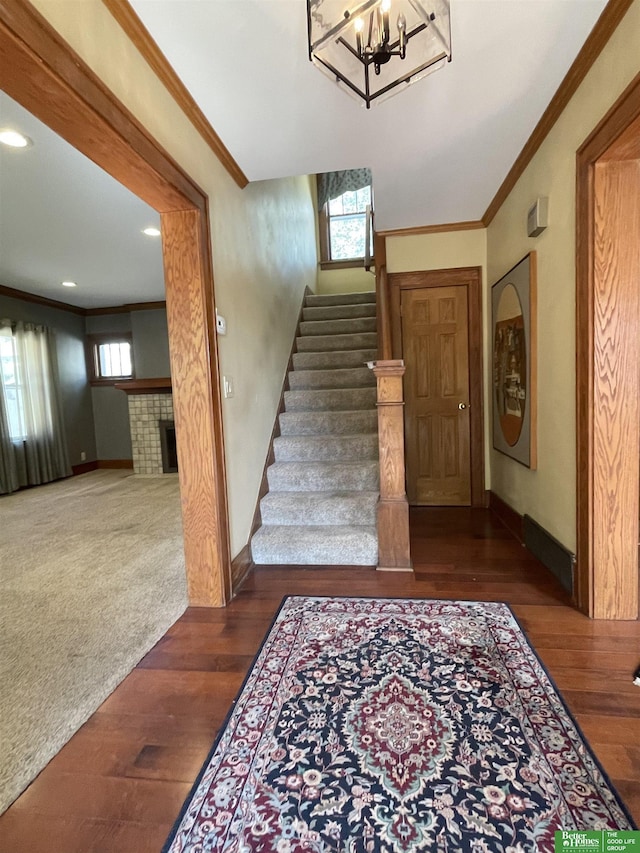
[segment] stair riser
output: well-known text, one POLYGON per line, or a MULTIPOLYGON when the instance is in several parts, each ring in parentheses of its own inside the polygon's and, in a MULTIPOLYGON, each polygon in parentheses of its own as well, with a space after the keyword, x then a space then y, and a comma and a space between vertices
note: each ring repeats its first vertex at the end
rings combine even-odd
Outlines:
POLYGON ((293 358, 294 371, 303 370, 348 369, 361 367, 368 362, 377 359, 377 349, 363 349, 348 351, 304 352, 294 353, 293 358))
POLYGON ((309 321, 370 317, 376 317, 376 308, 375 304, 364 304, 360 305, 347 305, 307 307, 303 309, 303 321, 309 321))
POLYGON ((375 318, 358 318, 354 319, 342 319, 311 321, 304 321, 300 323, 300 331, 302 336, 322 336, 338 334, 352 334, 372 332, 376 332, 376 322, 375 318))
POLYGON ((262 523, 266 525, 376 525, 377 497, 376 493, 355 496, 311 495, 304 496, 300 493, 272 493, 262 500, 260 508, 262 523))
POLYGON ((280 415, 279 420, 281 435, 347 435, 357 433, 377 433, 377 411, 362 410, 355 412, 285 412, 280 415))
POLYGON ((361 465, 348 466, 346 465, 323 468, 321 463, 317 465, 290 463, 278 463, 268 468, 267 474, 270 491, 296 492, 303 491, 344 491, 377 490, 379 481, 378 464, 369 462, 361 465))
POLYGON ((285 392, 285 411, 350 411, 376 408, 376 388, 360 388, 358 389, 320 390, 299 390, 285 392))
POLYGON ((275 439, 274 444, 275 459, 279 462, 312 461, 375 461, 378 457, 378 438, 376 433, 371 435, 318 437, 314 436, 281 436, 275 439))
POLYGON ((289 373, 289 383, 291 390, 325 389, 354 388, 375 386, 376 382, 375 377, 372 371, 365 367, 363 368, 328 370, 294 370, 289 373))
POLYGON ((378 558, 376 529, 364 527, 360 530, 347 528, 346 534, 328 538, 326 530, 318 532, 317 536, 305 536, 303 543, 298 543, 296 537, 291 535, 262 537, 259 530, 252 540, 252 560, 258 565, 290 564, 297 565, 352 565, 375 566, 378 558))
POLYGON ((305 302, 305 306, 309 307, 316 306, 350 305, 356 304, 371 303, 375 304, 376 298, 375 292, 365 292, 342 294, 327 294, 321 295, 311 294, 306 297, 305 302))
POLYGON ((377 335, 374 331, 365 333, 353 334, 321 335, 310 335, 296 338, 297 352, 315 352, 341 350, 351 350, 372 349, 377 347, 377 335))

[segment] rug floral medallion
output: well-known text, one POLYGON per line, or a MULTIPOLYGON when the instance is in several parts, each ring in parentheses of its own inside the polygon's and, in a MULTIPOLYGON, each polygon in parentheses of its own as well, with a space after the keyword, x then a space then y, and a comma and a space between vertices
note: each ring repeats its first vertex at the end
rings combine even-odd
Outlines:
POLYGON ((381 599, 287 597, 258 656, 228 722, 192 794, 168 849, 172 853, 224 851, 272 853, 413 853, 420 851, 469 851, 473 853, 553 851, 556 829, 631 829, 634 824, 603 775, 507 605, 494 603, 381 599))

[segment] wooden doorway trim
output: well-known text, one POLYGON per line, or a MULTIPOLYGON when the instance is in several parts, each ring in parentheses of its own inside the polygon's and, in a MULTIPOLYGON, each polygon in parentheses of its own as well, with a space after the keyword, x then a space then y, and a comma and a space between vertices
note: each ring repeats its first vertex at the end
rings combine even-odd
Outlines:
POLYGON ((462 285, 467 287, 468 299, 470 402, 471 507, 485 506, 484 462, 483 330, 482 271, 479 267, 421 271, 389 274, 393 359, 403 359, 402 333, 400 307, 402 290, 462 285))
POLYGON ((224 454, 207 197, 49 24, 26 0, 0 0, 0 88, 161 214, 162 221, 168 327, 179 465, 186 569, 190 604, 204 606, 223 606, 230 597, 230 562, 224 454))
POLYGON ((638 521, 640 506, 640 412, 639 407, 640 321, 638 281, 640 270, 640 75, 636 77, 577 152, 576 329, 577 458, 577 555, 575 595, 579 608, 593 618, 638 619, 638 521))

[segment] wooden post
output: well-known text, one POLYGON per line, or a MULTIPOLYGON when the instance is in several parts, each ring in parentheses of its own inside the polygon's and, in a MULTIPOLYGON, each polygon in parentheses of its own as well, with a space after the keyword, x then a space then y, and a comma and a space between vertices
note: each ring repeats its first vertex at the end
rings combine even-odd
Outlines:
POLYGON ((412 571, 410 552, 408 506, 405 489, 405 475, 403 397, 403 387, 402 378, 405 372, 404 362, 399 360, 374 361, 373 371, 377 381, 377 395, 380 466, 380 496, 377 512, 378 534, 378 571, 412 571))

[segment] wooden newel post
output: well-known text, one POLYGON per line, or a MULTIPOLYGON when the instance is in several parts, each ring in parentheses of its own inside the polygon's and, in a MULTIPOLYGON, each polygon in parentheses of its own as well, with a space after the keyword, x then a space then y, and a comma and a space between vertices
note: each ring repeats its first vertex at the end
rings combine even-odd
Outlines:
POLYGON ((412 571, 410 553, 408 503, 406 498, 405 481, 403 376, 406 370, 402 360, 387 360, 373 362, 373 371, 377 381, 377 397, 380 477, 380 495, 377 514, 379 552, 378 559, 378 570, 397 571, 412 571))

